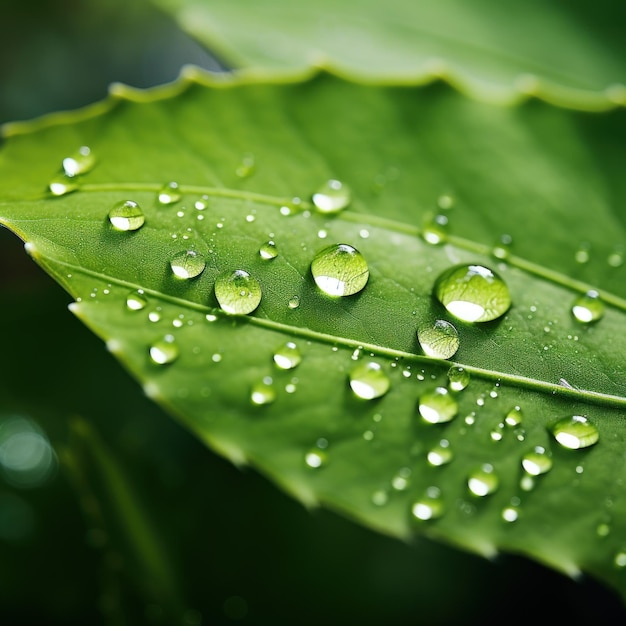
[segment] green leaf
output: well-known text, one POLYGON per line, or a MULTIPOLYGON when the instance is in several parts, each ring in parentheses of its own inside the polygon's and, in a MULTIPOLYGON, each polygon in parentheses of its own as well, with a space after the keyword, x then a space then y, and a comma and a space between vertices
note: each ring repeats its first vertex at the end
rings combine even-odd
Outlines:
POLYGON ((182 82, 150 93, 117 87, 108 101, 90 108, 5 128, 7 142, 0 156, 0 220, 27 241, 28 252, 78 300, 71 309, 96 332, 153 397, 209 445, 236 463, 251 463, 307 505, 324 504, 384 533, 407 539, 421 532, 490 557, 500 550, 524 553, 571 575, 585 570, 618 590, 624 590, 626 534, 623 489, 624 352, 625 290, 620 256, 625 239, 622 214, 624 112, 594 117, 533 103, 511 110, 465 100, 444 86, 383 88, 349 83, 327 74, 269 84, 211 78, 190 71, 182 82), (490 323, 462 323, 450 316, 431 295, 437 276, 457 263, 482 264, 500 273, 513 301, 506 315, 490 323), (453 361, 472 375, 467 389, 454 393, 459 413, 448 423, 430 424, 417 413, 418 399, 446 384, 450 362, 423 356, 416 338, 417 327, 440 317, 456 325, 461 345, 453 361), (315 285, 309 266, 320 249, 339 243, 358 247, 370 269, 364 290, 342 299, 325 296, 315 285), (247 316, 224 314, 214 294, 217 276, 243 269, 259 282, 263 293, 259 308, 247 316), (550 432, 556 420, 582 414, 598 429, 598 443, 576 451, 559 445, 550 432), (377 400, 358 399, 347 384, 350 371, 372 361, 390 381, 390 390, 377 400), (62 160, 84 146, 91 148, 92 170, 62 182, 77 189, 54 198, 45 188, 58 177, 62 160), (315 210, 309 198, 329 180, 340 180, 352 190, 349 207, 333 215, 315 210), (595 324, 580 323, 570 314, 573 300, 594 287, 606 309, 595 324), (129 200, 139 204, 146 222, 135 231, 116 231, 108 217, 110 210, 129 200), (204 256, 206 265, 198 276, 184 280, 173 275, 170 260, 187 249, 204 256), (520 461, 539 445, 547 451, 552 469, 539 476, 526 475, 520 461), (303 359, 292 370, 277 367, 273 356, 289 342, 295 343, 303 359), (480 497, 468 489, 468 480, 484 467, 494 492, 480 497), (452 453, 451 462, 438 465, 432 454, 441 446, 452 453), (439 517, 422 521, 420 512, 426 497, 439 517), (272 240, 278 255, 266 260, 258 252, 272 240), (511 255, 498 243, 501 234, 512 236, 511 255), (157 199, 164 191, 181 198, 166 205, 157 199), (149 351, 165 339, 156 360, 170 363, 155 364, 149 351), (426 243, 436 231, 441 244, 426 243))
POLYGON ((626 16, 622 5, 608 0, 599 3, 577 2, 564 4, 555 0, 535 0, 521 4, 482 0, 469 3, 462 0, 433 0, 427 1, 393 0, 389 2, 320 0, 316 3, 292 0, 155 0, 156 4, 173 14, 183 28, 236 67, 302 70, 312 65, 332 68, 343 75, 388 83, 423 83, 442 78, 472 97, 492 103, 510 104, 532 95, 561 106, 591 110, 602 110, 626 103, 626 52, 621 26, 626 16))

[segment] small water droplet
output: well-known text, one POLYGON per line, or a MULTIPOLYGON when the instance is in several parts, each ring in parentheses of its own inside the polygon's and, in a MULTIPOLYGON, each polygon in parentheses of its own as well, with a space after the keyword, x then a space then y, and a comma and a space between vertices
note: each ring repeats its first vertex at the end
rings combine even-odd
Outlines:
POLYGON ((237 167, 235 172, 237 176, 241 178, 245 178, 249 177, 254 173, 255 169, 255 160, 253 154, 245 154, 239 166, 237 167))
POLYGON ((215 285, 215 295, 221 308, 227 313, 232 314, 241 314, 243 315, 251 313, 259 306, 262 296, 261 286, 257 280, 244 270, 236 270, 230 273, 220 275, 216 280, 215 285))
POLYGON ((285 370, 292 369, 298 366, 302 359, 300 351, 294 342, 288 342, 276 350, 273 356, 273 360, 277 367, 285 370))
POLYGON ((278 255, 278 251, 275 242, 271 240, 269 240, 261 246, 259 250, 259 254, 263 260, 270 260, 275 259, 278 255))
POLYGON ((177 202, 181 199, 182 195, 180 191, 178 183, 174 182, 169 182, 164 185, 161 189, 158 194, 158 202, 163 205, 169 205, 173 204, 177 202))
POLYGON ((620 569, 626 568, 626 550, 620 550, 615 554, 614 559, 613 561, 615 566, 620 569))
POLYGON ((188 279, 197 277, 203 272, 206 266, 206 262, 203 255, 193 250, 186 250, 178 253, 170 260, 170 264, 172 271, 177 278, 182 279, 188 279))
POLYGON ((77 190, 79 187, 78 183, 71 178, 64 175, 60 175, 53 178, 49 183, 48 188, 51 194, 55 196, 62 196, 77 190))
POLYGON ((590 244, 587 242, 582 242, 579 247, 575 254, 575 261, 581 264, 586 264, 590 259, 590 244))
POLYGON ((418 409, 420 414, 425 421, 433 424, 449 422, 457 415, 458 410, 458 406, 455 400, 445 387, 436 387, 435 389, 422 395, 419 399, 418 409))
POLYGON ((522 458, 521 464, 525 472, 533 476, 536 476, 547 473, 552 467, 552 460, 546 449, 541 446, 535 446, 533 450, 525 454, 522 458))
POLYGON ((366 229, 362 229, 359 231, 359 235, 362 239, 366 239, 369 238, 370 234, 370 232, 366 229))
POLYGON ((589 323, 597 321, 603 317, 604 313, 604 305, 597 291, 593 290, 589 290, 584 294, 578 297, 573 303, 571 311, 576 320, 582 323, 589 323))
POLYGON ((323 467, 328 462, 327 454, 325 451, 318 448, 314 448, 305 454, 305 462, 307 466, 311 468, 316 469, 323 467))
POLYGON ((503 521, 511 523, 517 521, 519 517, 519 507, 515 506, 508 506, 503 509, 501 513, 501 518, 502 516, 503 521))
POLYGON ((144 297, 142 289, 137 291, 133 291, 128 294, 126 298, 126 305, 129 310, 133 311, 142 310, 147 304, 147 299, 144 297))
POLYGON ((392 488, 398 491, 403 491, 407 489, 410 485, 410 481, 411 469, 407 467, 402 467, 392 479, 391 482, 392 488))
POLYGON ((452 195, 446 194, 441 194, 437 200, 437 204, 440 209, 447 210, 453 208, 454 204, 454 199, 452 195))
POLYGON ((496 258, 500 260, 505 260, 509 258, 511 253, 512 240, 511 236, 507 234, 502 234, 492 249, 492 255, 496 258))
POLYGON ((389 497, 388 493, 384 490, 380 489, 375 491, 371 496, 371 500, 374 505, 380 507, 384 506, 388 503, 389 497))
POLYGON ((438 518, 442 516, 445 510, 445 506, 441 496, 440 490, 436 487, 429 487, 421 498, 412 504, 411 509, 412 515, 418 520, 425 521, 438 518))
POLYGON ((299 296, 295 295, 288 301, 288 307, 291 309, 297 309, 300 305, 300 300, 299 296))
POLYGON ((482 497, 495 492, 499 485, 499 480, 497 474, 495 474, 493 466, 490 464, 483 464, 480 468, 476 469, 468 478, 468 488, 471 493, 477 496, 482 497))
POLYGON ((448 384, 451 391, 462 391, 467 387, 470 381, 470 374, 462 366, 454 366, 449 369, 447 374, 449 383, 448 384))
POLYGON ((371 361, 363 361, 357 365, 350 371, 349 378, 350 386, 357 397, 367 400, 378 398, 386 394, 390 387, 390 381, 379 363, 371 361))
POLYGON ((434 290, 434 295, 448 311, 457 318, 466 322, 484 322, 496 319, 504 315, 511 305, 510 293, 507 286, 501 278, 491 270, 481 265, 457 265, 443 272, 436 280, 434 290))
POLYGON ((505 423, 507 426, 514 427, 520 425, 523 417, 522 410, 519 406, 514 406, 510 410, 505 417, 505 423))
POLYGON ((116 230, 123 231, 135 231, 141 228, 145 222, 145 217, 142 210, 136 202, 128 200, 115 204, 108 214, 109 221, 116 230))
POLYGON ((154 342, 148 351, 153 362, 160 365, 170 363, 177 359, 180 354, 173 335, 169 334, 154 342))
POLYGON ((595 425, 590 422, 586 417, 578 415, 573 415, 561 419, 549 426, 549 430, 557 442, 564 447, 573 450, 586 448, 595 444, 599 438, 599 433, 595 425))
POLYGON ((351 192, 348 186, 338 180, 330 179, 314 193, 312 197, 313 203, 320 212, 327 213, 335 213, 344 209, 350 204, 351 198, 351 192))
POLYGON ((428 356, 440 359, 449 359, 456 353, 459 347, 459 337, 457 329, 449 322, 444 320, 437 320, 433 323, 420 327, 417 332, 417 337, 424 354, 428 356))
POLYGON ((607 258, 607 262, 610 267, 617 268, 622 266, 624 262, 624 252, 621 250, 614 250, 607 258))
POLYGON ((439 214, 426 220, 422 227, 421 235, 425 242, 433 245, 437 245, 447 242, 449 222, 447 215, 439 214))
POLYGON ((160 313, 157 311, 153 311, 148 314, 148 318, 150 322, 156 323, 156 322, 160 321, 161 317, 160 313))
POLYGON ((276 391, 274 387, 272 379, 270 377, 266 377, 261 381, 256 383, 252 386, 250 399, 253 404, 258 406, 272 403, 276 398, 276 391))
POLYGON ((427 454, 428 463, 434 466, 439 466, 444 465, 452 461, 454 455, 450 447, 449 441, 443 438, 439 443, 432 448, 427 454))
POLYGON ((202 211, 206 209, 208 207, 209 201, 209 196, 205 194, 195 201, 194 206, 198 211, 202 211))
POLYGON ((66 176, 71 177, 84 174, 90 171, 94 167, 96 160, 90 148, 86 146, 81 146, 75 153, 63 159, 62 164, 63 170, 66 176))
POLYGON ((369 277, 369 271, 367 263, 359 251, 347 244, 335 244, 319 251, 315 256, 311 264, 311 272, 318 287, 326 294, 332 296, 348 296, 360 292, 365 286, 369 277))

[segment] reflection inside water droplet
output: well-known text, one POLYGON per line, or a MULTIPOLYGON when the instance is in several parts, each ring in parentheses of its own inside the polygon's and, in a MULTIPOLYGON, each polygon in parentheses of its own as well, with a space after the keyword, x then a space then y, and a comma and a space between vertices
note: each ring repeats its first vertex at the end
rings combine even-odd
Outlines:
POLYGON ((313 194, 312 199, 314 205, 320 212, 327 213, 334 213, 340 211, 348 206, 351 200, 351 192, 348 186, 338 180, 332 179, 328 181, 313 194))
POLYGON ((381 364, 371 361, 361 362, 351 370, 349 377, 350 386, 357 397, 367 400, 375 399, 386 394, 390 387, 390 383, 389 379, 382 369, 381 364))
POLYGON ((315 256, 311 264, 311 272, 318 287, 326 294, 332 296, 349 296, 357 293, 365 287, 369 277, 369 269, 366 261, 359 251, 347 244, 336 244, 322 249, 315 256))

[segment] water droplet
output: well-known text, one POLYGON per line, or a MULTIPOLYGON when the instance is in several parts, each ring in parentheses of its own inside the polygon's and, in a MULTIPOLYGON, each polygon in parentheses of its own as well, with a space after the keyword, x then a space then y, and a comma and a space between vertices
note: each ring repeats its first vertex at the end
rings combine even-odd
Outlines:
POLYGON ((446 194, 441 194, 437 200, 437 204, 441 209, 446 210, 453 208, 454 204, 454 199, 452 195, 446 194))
POLYGON ((169 334, 154 342, 148 351, 153 362, 157 364, 165 364, 173 362, 180 354, 173 335, 169 334))
POLYGON ((454 366, 449 369, 447 374, 449 383, 448 384, 451 391, 462 391, 467 387, 470 381, 470 374, 462 366, 454 366))
POLYGON ((484 322, 496 319, 504 315, 511 305, 511 300, 508 288, 502 279, 490 269, 479 265, 457 265, 443 272, 436 280, 434 290, 434 295, 448 311, 457 318, 466 322, 484 322))
POLYGON ((311 468, 316 469, 323 467, 327 462, 327 454, 325 451, 318 448, 314 448, 305 454, 305 462, 307 466, 311 468))
POLYGON ((256 383, 252 386, 250 399, 252 403, 256 405, 264 405, 272 403, 276 398, 276 393, 271 377, 266 377, 261 381, 256 383))
POLYGON ((470 492, 475 495, 481 497, 488 495, 496 491, 499 485, 499 480, 497 475, 495 474, 493 466, 489 464, 483 464, 480 468, 476 469, 468 478, 468 487, 470 492))
POLYGON ((137 291, 133 291, 128 294, 126 300, 126 305, 128 309, 133 311, 142 310, 147 304, 147 299, 144 297, 142 289, 137 291))
POLYGON ((160 313, 157 311, 153 311, 148 314, 148 317, 149 321, 155 323, 160 321, 161 317, 160 313))
POLYGON ((549 430, 557 442, 567 449, 581 449, 589 447, 596 443, 599 438, 599 433, 596 427, 586 417, 578 415, 573 415, 561 419, 549 426, 549 430))
POLYGON ((171 270, 177 278, 184 279, 189 279, 199 276, 204 270, 206 266, 204 255, 192 250, 178 252, 170 261, 171 270))
POLYGON ((584 264, 589 262, 590 256, 590 244, 587 242, 582 242, 579 247, 575 254, 575 259, 577 263, 584 264))
POLYGON ((318 287, 325 293, 331 296, 348 296, 360 292, 365 286, 369 277, 369 271, 367 263, 359 251, 347 244, 335 244, 319 251, 315 256, 311 264, 311 272, 318 287))
POLYGON ((625 568, 626 568, 626 550, 620 550, 615 554, 614 559, 613 561, 615 566, 620 569, 625 568))
POLYGON ((238 177, 242 178, 246 178, 250 176, 254 173, 255 169, 255 160, 253 154, 246 154, 243 158, 241 164, 237 167, 235 172, 238 177))
POLYGON ((492 250, 492 255, 496 258, 501 260, 505 260, 509 258, 511 253, 512 239, 511 235, 506 234, 502 234, 499 239, 494 246, 492 250))
POLYGON ((535 446, 533 450, 525 454, 522 458, 521 464, 525 472, 533 476, 536 476, 547 473, 552 467, 552 460, 546 449, 541 446, 535 446))
POLYGON ((446 242, 448 237, 448 217, 445 215, 439 214, 429 219, 423 224, 421 235, 425 242, 434 245, 438 245, 446 242))
POLYGON ((407 467, 402 467, 392 479, 391 482, 392 488, 398 491, 403 491, 407 489, 410 485, 410 481, 411 469, 407 467))
POLYGON ((458 410, 458 406, 455 400, 445 387, 436 387, 435 389, 422 395, 419 399, 418 409, 420 414, 424 420, 432 424, 450 422, 457 414, 458 410))
POLYGON ((113 207, 108 213, 108 217, 110 222, 114 228, 120 231, 133 231, 137 230, 143 226, 145 222, 145 217, 142 210, 136 202, 128 200, 117 203, 113 207))
POLYGON ((350 371, 349 378, 350 386, 357 397, 367 400, 375 399, 384 395, 390 389, 390 380, 382 369, 381 365, 372 361, 363 361, 356 366, 350 371))
POLYGON ((427 453, 427 459, 430 464, 434 466, 440 466, 451 462, 454 456, 449 444, 449 440, 443 439, 427 453))
POLYGON ((288 342, 274 352, 273 360, 277 367, 285 370, 292 369, 298 366, 302 359, 300 351, 294 342, 288 342))
POLYGON ((510 410, 505 417, 505 424, 511 427, 517 426, 521 424, 523 415, 520 406, 514 406, 510 410))
POLYGON ((411 510, 412 514, 416 519, 424 521, 441 517, 445 510, 445 506, 441 496, 440 490, 436 487, 429 487, 420 499, 413 503, 411 510))
POLYGON ((327 213, 334 213, 340 211, 348 206, 351 200, 351 192, 348 186, 338 180, 332 179, 329 180, 313 194, 312 199, 313 203, 320 212, 327 213))
POLYGON ((589 323, 597 321, 603 317, 604 313, 604 305, 597 291, 593 290, 589 290, 584 294, 578 297, 573 303, 571 311, 576 320, 583 323, 589 323))
POLYGON ((299 296, 295 295, 288 301, 288 307, 291 309, 297 309, 300 305, 300 300, 299 296))
POLYGON ((63 159, 62 164, 63 169, 66 176, 71 177, 87 173, 94 167, 96 160, 89 147, 85 146, 81 146, 75 153, 70 156, 63 159))
POLYGON ((208 195, 204 194, 206 195, 202 195, 199 199, 195 201, 194 206, 198 211, 202 211, 206 209, 207 208, 209 203, 209 199, 208 195))
POLYGON ((48 186, 48 188, 52 195, 57 196, 62 196, 77 190, 79 187, 78 183, 74 181, 70 178, 64 175, 59 175, 51 180, 48 186))
POLYGON ((515 522, 519 517, 519 508, 516 506, 509 506, 502 509, 501 516, 504 522, 515 522))
POLYGON ((614 250, 607 258, 607 262, 610 267, 617 268, 622 266, 624 262, 624 252, 621 250, 614 250))
POLYGON ((420 327, 417 332, 417 337, 421 347, 425 355, 441 359, 449 359, 456 353, 459 347, 459 338, 457 329, 449 322, 444 320, 436 320, 434 323, 420 327))
POLYGON ((272 260, 278 256, 278 251, 276 245, 274 241, 270 240, 265 243, 261 246, 259 250, 259 254, 263 260, 272 260))
POLYGON ((388 503, 389 497, 388 493, 384 490, 380 489, 375 491, 372 495, 371 500, 373 504, 380 507, 384 506, 388 503))
POLYGON ((164 205, 168 205, 173 204, 177 202, 181 199, 182 195, 180 191, 178 183, 174 182, 169 182, 162 187, 158 194, 158 200, 160 204, 164 205))
POLYGON ((227 313, 232 314, 247 314, 251 313, 259 306, 262 296, 261 286, 257 280, 244 270, 236 270, 230 273, 221 275, 216 279, 215 286, 215 295, 221 308, 227 313))

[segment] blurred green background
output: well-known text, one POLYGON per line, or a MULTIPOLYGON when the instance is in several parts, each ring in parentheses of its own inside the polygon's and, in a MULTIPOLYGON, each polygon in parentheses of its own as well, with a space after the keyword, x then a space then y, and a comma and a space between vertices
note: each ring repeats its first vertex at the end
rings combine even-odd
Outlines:
MULTIPOLYGON (((557 616, 562 623, 612 624, 626 617, 626 611, 615 593, 588 579, 574 581, 519 556, 503 555, 493 562, 419 538, 411 547, 366 530, 330 512, 305 510, 252 470, 239 470, 208 450, 144 396, 140 388, 66 308, 70 298, 27 257, 17 238, 0 228, 0 326, 3 330, 0 376, 0 624, 19 625, 281 624, 499 624, 511 620, 557 616), (152 583, 152 565, 165 568, 165 586, 152 583)), ((0 46, 0 122, 27 119, 52 111, 75 108, 103 98, 113 80, 145 88, 175 79, 182 64, 193 63, 218 72, 222 64, 182 33, 170 19, 141 0, 3 0, 0 46)))

